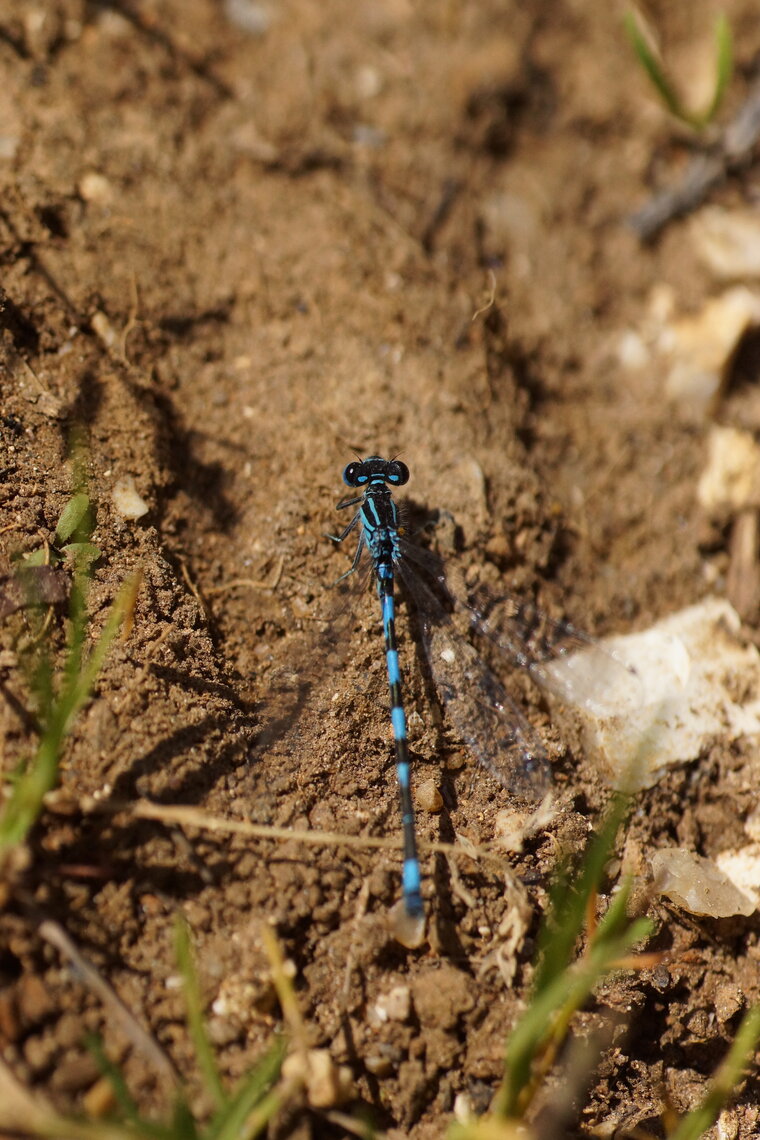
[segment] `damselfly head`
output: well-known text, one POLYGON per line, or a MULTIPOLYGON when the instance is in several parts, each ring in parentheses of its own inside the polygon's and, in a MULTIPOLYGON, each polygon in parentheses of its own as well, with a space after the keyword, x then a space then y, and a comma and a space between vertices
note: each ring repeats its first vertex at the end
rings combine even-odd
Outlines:
POLYGON ((345 467, 343 474, 343 480, 348 486, 357 487, 381 480, 394 486, 401 486, 407 483, 409 479, 409 468, 399 460, 386 460, 378 456, 371 456, 366 459, 352 462, 345 467))

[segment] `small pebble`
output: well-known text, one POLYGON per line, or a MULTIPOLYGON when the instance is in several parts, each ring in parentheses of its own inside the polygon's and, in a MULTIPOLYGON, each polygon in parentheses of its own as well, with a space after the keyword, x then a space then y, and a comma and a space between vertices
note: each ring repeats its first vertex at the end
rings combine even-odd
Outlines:
POLYGON ((370 1073, 377 1077, 382 1078, 391 1074, 393 1067, 389 1058, 378 1054, 374 1054, 367 1056, 364 1060, 365 1066, 370 1073))
POLYGON ((212 1044, 218 1047, 225 1047, 240 1039, 242 1035, 242 1029, 236 1020, 228 1017, 212 1016, 207 1023, 207 1031, 212 1044))
POLYGON ((252 36, 263 36, 269 30, 274 17, 272 9, 268 6, 258 3, 253 0, 225 0, 224 7, 224 13, 229 22, 238 28, 252 36))
POLYGON ((353 1075, 349 1067, 336 1064, 326 1049, 311 1049, 304 1056, 299 1053, 294 1053, 287 1057, 282 1067, 282 1077, 303 1080, 309 1104, 313 1108, 325 1109, 343 1104, 354 1095, 353 1075))
POLYGON ((380 1021, 395 1021, 404 1022, 408 1020, 411 1010, 411 994, 408 986, 401 985, 392 988, 388 993, 380 996, 375 1004, 375 1011, 380 1021))
POLYGON ((9 161, 15 158, 17 152, 20 145, 20 135, 6 134, 0 136, 0 159, 9 161))
POLYGON ((697 487, 697 500, 708 512, 720 516, 723 512, 734 511, 747 506, 760 507, 760 448, 753 433, 728 426, 713 424, 710 429, 708 437, 708 458, 697 487))
POLYGON ((112 1114, 116 1106, 116 1099, 112 1081, 106 1077, 100 1077, 82 1097, 82 1105, 86 1117, 93 1119, 101 1119, 106 1116, 112 1114))
POLYGON ((723 1024, 735 1016, 744 1007, 744 998, 740 987, 732 982, 726 982, 718 986, 714 998, 714 1004, 715 1012, 719 1022, 723 1024))
POLYGON ((617 347, 618 360, 623 367, 632 371, 641 369, 648 365, 651 359, 651 353, 641 334, 634 330, 628 330, 620 335, 617 347))
POLYGON ((459 1092, 455 1098, 453 1112, 455 1118, 461 1125, 467 1125, 472 1122, 474 1115, 470 1098, 466 1093, 459 1092))
POLYGON ((23 1056, 33 1073, 39 1073, 46 1069, 51 1062, 57 1048, 56 1044, 51 1038, 36 1036, 27 1039, 23 1047, 23 1056))
POLYGON ((668 397, 690 407, 697 416, 705 416, 715 405, 724 388, 739 343, 748 331, 760 325, 760 295, 742 286, 735 286, 708 300, 697 314, 671 321, 661 333, 659 348, 671 359, 665 382, 665 391, 668 397))
POLYGON ((48 990, 40 977, 36 975, 26 974, 19 979, 17 990, 17 1001, 20 1017, 25 1027, 36 1025, 43 1020, 52 1012, 54 1005, 48 990))
POLYGON ((92 329, 106 348, 112 348, 116 345, 118 338, 118 334, 104 312, 98 310, 92 316, 90 323, 92 329))
POLYGON ((59 1046, 66 1048, 73 1048, 82 1046, 86 1030, 80 1017, 72 1012, 66 1012, 57 1022, 55 1031, 59 1046))
POLYGON ((755 210, 726 209, 718 206, 708 206, 703 208, 693 217, 689 229, 698 254, 717 279, 738 280, 760 277, 760 218, 755 210))
POLYGON ((17 1041, 22 1033, 13 992, 9 989, 5 989, 0 994, 0 1041, 3 1045, 17 1041))
POLYGON ((81 1055, 66 1059, 57 1065, 51 1076, 51 1086, 60 1092, 74 1093, 90 1087, 100 1077, 100 1070, 96 1059, 89 1054, 81 1054, 81 1055))
POLYGON ((102 204, 110 201, 113 196, 112 186, 108 179, 96 172, 87 172, 80 180, 78 187, 79 195, 84 201, 102 204))
POLYGON ((149 510, 149 506, 139 494, 132 476, 126 476, 115 484, 112 494, 112 500, 115 508, 122 517, 128 520, 135 520, 146 514, 149 510))
POLYGON ((439 789, 435 781, 431 779, 423 781, 417 786, 415 796, 417 803, 421 809, 432 813, 439 812, 443 805, 443 800, 439 789))

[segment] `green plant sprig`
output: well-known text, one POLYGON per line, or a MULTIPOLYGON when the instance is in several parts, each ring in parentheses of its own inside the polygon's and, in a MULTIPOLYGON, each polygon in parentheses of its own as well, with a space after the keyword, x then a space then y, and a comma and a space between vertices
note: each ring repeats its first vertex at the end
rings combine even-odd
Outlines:
POLYGON ((733 46, 731 29, 725 15, 721 14, 715 23, 715 52, 716 80, 713 94, 706 107, 700 111, 691 110, 684 105, 673 84, 666 74, 661 62, 651 48, 633 10, 628 10, 624 18, 625 30, 639 62, 664 104, 673 116, 696 132, 700 132, 712 123, 719 109, 733 73, 733 46))
POLYGON ((282 1098, 275 1087, 287 1048, 287 1039, 276 1036, 262 1057, 231 1093, 225 1090, 206 1028, 202 999, 189 928, 183 916, 177 915, 175 922, 175 952, 183 987, 188 1027, 204 1088, 215 1109, 207 1124, 201 1124, 193 1113, 184 1087, 180 1085, 174 1090, 174 1103, 169 1121, 157 1122, 144 1118, 127 1088, 120 1070, 109 1061, 98 1041, 90 1044, 104 1074, 110 1082, 124 1122, 121 1126, 125 1140, 137 1136, 152 1140, 255 1140, 281 1106, 282 1098))
MULTIPOLYGON (((650 919, 628 919, 627 910, 632 884, 630 879, 623 880, 599 923, 589 918, 595 911, 598 890, 619 829, 627 814, 628 796, 617 794, 596 836, 580 860, 580 866, 569 866, 556 877, 546 918, 542 924, 535 979, 526 1010, 508 1038, 505 1055, 505 1075, 488 1115, 469 1122, 451 1125, 448 1140, 537 1140, 525 1119, 571 1029, 573 1018, 605 976, 620 969, 639 969, 653 965, 660 956, 632 951, 653 932, 650 919), (585 949, 579 958, 574 955, 585 925, 587 933, 585 949)), ((760 1006, 747 1011, 728 1054, 717 1070, 701 1103, 667 1131, 668 1140, 699 1140, 716 1120, 720 1111, 735 1092, 746 1065, 760 1039, 760 1006)))
MULTIPOLYGON (((109 649, 120 628, 133 611, 141 574, 132 575, 124 582, 111 608, 100 636, 86 657, 85 652, 89 623, 87 600, 93 564, 101 552, 90 542, 93 526, 91 502, 86 492, 80 491, 72 496, 61 514, 55 533, 56 546, 73 560, 66 653, 62 668, 56 677, 52 648, 42 628, 38 635, 29 681, 37 706, 37 721, 40 737, 34 756, 15 781, 9 798, 0 814, 0 865, 5 852, 24 840, 42 811, 44 798, 57 784, 63 745, 76 717, 88 700, 109 649)), ((25 560, 19 572, 23 580, 24 565, 38 565, 38 551, 25 560)))
POLYGON ((506 1118, 522 1118, 568 1034, 573 1016, 581 1009, 598 983, 612 971, 637 965, 637 959, 629 957, 635 946, 650 936, 654 924, 647 918, 629 920, 626 913, 632 885, 630 878, 622 881, 602 919, 592 926, 587 920, 594 909, 605 866, 611 855, 618 830, 626 815, 629 800, 621 793, 615 797, 598 833, 583 857, 579 873, 567 868, 556 877, 549 909, 539 940, 539 957, 531 999, 526 1011, 510 1036, 506 1052, 505 1077, 494 1103, 494 1112, 506 1118), (579 959, 575 960, 576 948, 585 925, 589 926, 587 946, 579 959))
POLYGON ((724 1106, 733 1095, 742 1077, 748 1061, 760 1042, 760 1006, 756 1005, 748 1010, 739 1026, 728 1053, 716 1071, 701 1103, 681 1119, 674 1132, 669 1135, 668 1140, 699 1140, 717 1119, 724 1106))

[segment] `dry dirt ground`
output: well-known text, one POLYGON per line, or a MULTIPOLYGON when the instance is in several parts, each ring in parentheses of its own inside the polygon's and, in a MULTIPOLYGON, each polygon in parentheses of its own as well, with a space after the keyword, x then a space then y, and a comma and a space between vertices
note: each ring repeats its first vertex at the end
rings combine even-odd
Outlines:
MULTIPOLYGON (((526 991, 537 923, 559 849, 580 850, 606 797, 579 754, 562 746, 540 699, 519 676, 507 679, 526 714, 551 742, 559 809, 549 827, 497 867, 423 855, 430 923, 424 946, 407 951, 388 934, 387 915, 398 894, 398 850, 266 841, 134 816, 135 802, 191 807, 230 820, 393 839, 399 826, 379 624, 372 595, 356 597, 355 622, 337 619, 341 652, 323 652, 331 586, 351 556, 328 542, 351 453, 401 454, 413 473, 406 496, 419 516, 447 511, 463 563, 599 635, 639 628, 726 585, 728 532, 707 525, 695 502, 709 421, 667 402, 659 361, 632 371, 618 352, 625 331, 642 327, 655 288, 670 285, 684 313, 699 307, 714 287, 679 220, 642 246, 625 220, 658 186, 678 178, 693 145, 654 102, 622 32, 622 9, 585 0, 459 3, 172 0, 5 0, 0 10, 1 566, 49 541, 72 490, 71 430, 84 429, 99 550, 90 602, 97 631, 122 580, 139 567, 144 575, 129 639, 117 642, 65 749, 61 792, 31 835, 25 867, 6 886, 0 924, 0 1037, 3 1058, 19 1080, 65 1110, 78 1109, 99 1075, 83 1036, 97 1030, 143 1108, 165 1102, 154 1060, 132 1041, 45 932, 59 924, 200 1096, 177 980, 172 918, 180 910, 193 930, 210 1027, 226 1080, 252 1065, 280 1024, 258 931, 271 921, 290 960, 311 1042, 353 1070, 355 1108, 392 1136, 442 1136, 460 1093, 482 1111, 498 1083, 505 1040, 526 991), (137 521, 114 507, 115 485, 130 478, 149 509, 137 521), (279 679, 288 672, 303 683, 283 706, 279 679), (508 941, 513 916, 522 915, 521 939, 508 941)), ((699 920, 650 900, 662 965, 609 982, 577 1025, 581 1037, 614 1014, 613 1036, 586 1088, 573 1087, 561 1135, 613 1137, 638 1124, 661 1136, 660 1112, 696 1104, 746 1008, 760 997, 758 919, 699 920)), ((678 842, 707 854, 729 845, 755 801, 746 749, 717 746, 639 798, 628 837, 646 881, 648 852, 678 842)), ((443 810, 418 810, 421 839, 487 841, 510 796, 473 768, 437 716, 401 610, 399 624, 418 779, 439 784, 443 810)), ((30 697, 16 655, 28 618, 18 611, 2 623, 3 767, 9 774, 34 745, 30 697)), ((676 0, 649 8, 673 66, 688 79, 697 50, 709 47, 713 7, 676 0)), ((741 104, 760 43, 756 4, 727 4, 739 60, 726 114, 741 104)), ((760 1136, 760 1083, 750 1074, 721 1124, 723 1137, 760 1136)), ((730 388, 716 415, 760 430, 745 391, 757 380, 750 352, 739 391, 730 388)), ((279 1134, 345 1135, 323 1111, 292 1111, 279 1134)), ((756 200, 759 174, 751 165, 714 194, 726 204, 756 200)), ((53 608, 48 635, 62 648, 66 607, 53 608)))

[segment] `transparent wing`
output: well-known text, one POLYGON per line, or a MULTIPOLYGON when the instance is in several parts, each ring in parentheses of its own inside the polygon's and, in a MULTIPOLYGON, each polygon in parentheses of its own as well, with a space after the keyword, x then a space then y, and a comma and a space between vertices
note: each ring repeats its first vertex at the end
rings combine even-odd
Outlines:
POLYGON ((445 625, 432 624, 426 617, 422 623, 424 648, 437 691, 456 734, 481 765, 512 794, 531 800, 540 800, 551 784, 551 769, 545 749, 537 734, 524 715, 477 653, 475 649, 445 625))
POLYGON ((551 618, 535 605, 507 590, 494 593, 482 585, 468 588, 449 565, 445 566, 435 554, 406 541, 403 547, 403 556, 422 567, 435 581, 453 607, 466 612, 474 632, 486 638, 518 666, 527 670, 541 688, 570 705, 586 709, 595 716, 604 717, 633 711, 643 704, 643 692, 640 678, 635 669, 582 631, 566 621, 551 618))
POLYGON ((533 801, 542 799, 551 784, 550 766, 545 749, 536 731, 474 648, 457 633, 449 616, 427 585, 401 562, 399 571, 405 590, 410 594, 418 612, 423 646, 434 684, 455 733, 480 764, 512 794, 533 801))
POLYGON ((643 700, 641 681, 636 670, 589 636, 566 621, 551 618, 536 606, 507 592, 494 596, 483 587, 477 587, 463 604, 470 610, 471 626, 528 671, 541 688, 568 704, 586 709, 595 716, 605 717, 638 708, 643 700))

